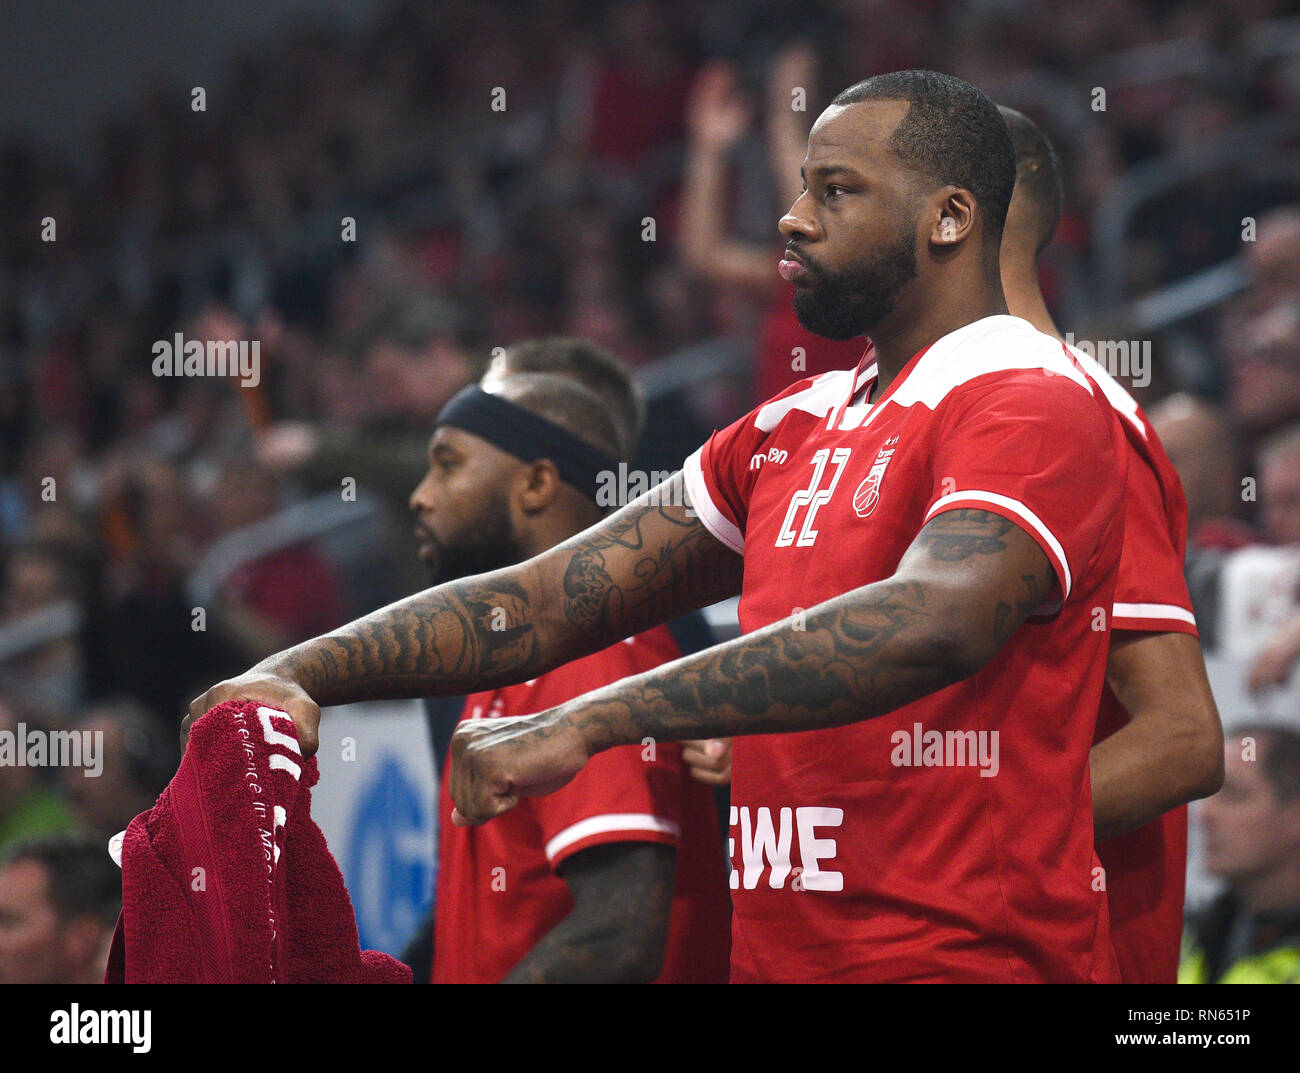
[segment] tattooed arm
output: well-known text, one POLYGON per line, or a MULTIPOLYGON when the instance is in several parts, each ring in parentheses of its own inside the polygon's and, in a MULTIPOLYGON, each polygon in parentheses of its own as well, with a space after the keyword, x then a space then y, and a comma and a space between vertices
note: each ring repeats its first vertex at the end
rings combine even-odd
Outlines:
POLYGON ((281 708, 294 719, 305 754, 316 751, 320 706, 367 700, 459 695, 525 680, 681 614, 739 593, 742 559, 715 539, 685 505, 684 479, 678 474, 634 503, 573 538, 522 564, 442 585, 397 602, 329 633, 267 658, 241 677, 219 684, 192 702, 181 733, 216 703, 241 697, 281 708))
POLYGON ((1057 585, 1053 567, 1037 543, 1016 525, 990 512, 967 508, 943 513, 920 530, 892 577, 841 595, 806 611, 801 630, 787 620, 599 690, 537 716, 479 721, 462 725, 453 739, 451 785, 458 823, 482 822, 511 808, 520 797, 551 792, 569 780, 594 752, 649 737, 662 741, 821 729, 881 715, 968 677, 982 668, 1057 585))
POLYGON ((571 912, 540 940, 508 976, 505 983, 649 983, 660 974, 664 960, 675 881, 676 851, 672 846, 650 843, 623 842, 591 847, 563 861, 559 870, 575 903, 571 912))

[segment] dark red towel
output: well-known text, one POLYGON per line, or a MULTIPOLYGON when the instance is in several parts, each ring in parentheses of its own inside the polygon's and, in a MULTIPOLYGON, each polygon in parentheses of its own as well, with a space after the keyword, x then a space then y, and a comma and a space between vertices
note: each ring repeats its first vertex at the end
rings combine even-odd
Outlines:
POLYGON ((353 910, 340 872, 310 814, 311 788, 319 779, 316 759, 302 759, 292 721, 285 713, 250 702, 226 702, 195 723, 180 768, 151 810, 132 819, 122 843, 123 909, 115 930, 106 977, 107 983, 411 983, 411 969, 385 954, 361 950, 353 910))

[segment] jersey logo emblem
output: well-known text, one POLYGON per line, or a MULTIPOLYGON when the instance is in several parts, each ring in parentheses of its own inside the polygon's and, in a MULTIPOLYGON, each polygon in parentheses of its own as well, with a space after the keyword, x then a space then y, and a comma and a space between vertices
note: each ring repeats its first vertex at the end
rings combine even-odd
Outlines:
POLYGON ((749 467, 750 471, 759 469, 768 461, 778 464, 784 464, 788 459, 788 452, 774 447, 765 452, 758 452, 751 457, 749 467))
POLYGON ((886 441, 879 452, 867 475, 855 491, 853 499, 853 506, 856 514, 861 518, 867 518, 874 510, 878 502, 880 486, 889 462, 895 453, 899 437, 895 436, 886 441))

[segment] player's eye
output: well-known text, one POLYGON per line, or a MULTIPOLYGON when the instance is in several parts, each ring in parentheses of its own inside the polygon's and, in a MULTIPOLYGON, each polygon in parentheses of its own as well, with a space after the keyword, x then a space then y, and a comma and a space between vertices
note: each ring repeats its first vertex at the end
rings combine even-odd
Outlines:
POLYGON ((826 196, 828 200, 849 193, 848 189, 842 186, 835 184, 829 184, 826 188, 826 196))

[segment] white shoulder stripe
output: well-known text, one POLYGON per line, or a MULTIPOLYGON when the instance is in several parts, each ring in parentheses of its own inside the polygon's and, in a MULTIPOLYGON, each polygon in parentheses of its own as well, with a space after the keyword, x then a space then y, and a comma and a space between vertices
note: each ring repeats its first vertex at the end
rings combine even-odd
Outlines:
POLYGON ((978 377, 992 372, 1036 369, 1066 378, 1093 394, 1089 380, 1066 356, 1059 341, 1037 330, 1028 322, 1016 317, 1000 315, 981 319, 946 335, 934 343, 894 394, 893 401, 905 406, 919 402, 933 409, 953 390, 978 377))
POLYGON ((755 417, 755 427, 764 432, 771 431, 791 410, 800 410, 822 418, 851 395, 850 387, 855 377, 855 369, 831 371, 820 375, 804 389, 789 396, 772 401, 761 407, 755 417))
POLYGON ((1071 352, 1083 367, 1088 376, 1096 382, 1107 400, 1115 411, 1137 430, 1144 440, 1149 439, 1147 429, 1139 414, 1139 405, 1128 391, 1096 360, 1076 347, 1066 344, 1071 352))
MULTIPOLYGON (((1092 382, 1066 355, 1060 341, 1037 330, 1027 321, 1006 315, 995 315, 970 323, 938 340, 926 351, 906 378, 893 389, 888 404, 904 407, 920 404, 934 411, 950 393, 977 378, 991 373, 1035 370, 1073 382, 1094 395, 1092 382)), ((887 407, 876 405, 860 426, 866 429, 887 407)))
MULTIPOLYGON (((889 398, 890 404, 906 407, 920 403, 934 410, 950 392, 975 378, 995 371, 1038 370, 1070 380, 1093 395, 1092 381, 1065 355, 1062 342, 1037 330, 1028 321, 1007 315, 995 315, 971 322, 935 341, 889 398)), ((854 368, 823 373, 800 391, 762 406, 753 419, 758 431, 770 432, 791 412, 797 410, 825 419, 850 399, 871 370, 858 377, 854 368)), ((884 408, 875 405, 862 424, 869 425, 884 408)))
POLYGON ((924 519, 927 523, 937 514, 956 503, 986 504, 1001 507, 1011 512, 1023 521, 1044 540, 1060 567, 1064 583, 1062 602, 1068 600, 1072 587, 1072 577, 1063 547, 1047 526, 1034 512, 1018 501, 998 493, 980 490, 966 490, 943 496, 931 506, 924 519))
POLYGON ((653 832, 667 834, 676 839, 681 838, 681 828, 678 823, 649 814, 606 814, 587 818, 566 828, 547 842, 545 852, 547 859, 553 861, 557 855, 570 846, 594 835, 612 832, 653 832))
POLYGON ((701 457, 703 448, 699 448, 686 459, 683 465, 683 474, 692 506, 704 527, 723 544, 739 554, 744 555, 744 537, 738 527, 724 516, 711 498, 702 472, 701 457))

